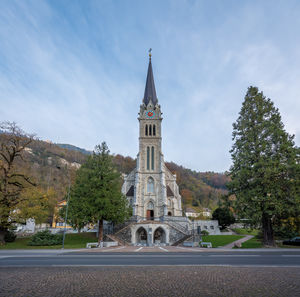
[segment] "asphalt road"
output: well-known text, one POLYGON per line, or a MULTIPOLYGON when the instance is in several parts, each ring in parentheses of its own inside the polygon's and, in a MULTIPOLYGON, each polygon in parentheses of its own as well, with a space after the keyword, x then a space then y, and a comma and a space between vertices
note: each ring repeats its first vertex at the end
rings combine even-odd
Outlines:
POLYGON ((295 297, 300 296, 300 250, 235 250, 223 251, 218 249, 210 250, 190 249, 188 253, 185 248, 168 247, 161 249, 142 248, 133 247, 127 248, 70 251, 54 250, 5 250, 0 250, 0 297, 72 297, 76 296, 95 297, 129 297, 180 297, 184 296, 195 297, 203 296, 232 297, 251 297, 255 296, 264 297, 284 296, 295 297))
POLYGON ((101 253, 97 252, 89 252, 75 251, 67 252, 55 251, 17 252, 9 251, 5 252, 1 251, 0 256, 0 267, 12 267, 21 266, 25 267, 58 266, 147 266, 163 266, 167 265, 174 266, 191 266, 195 265, 206 266, 234 266, 275 267, 300 267, 300 251, 266 251, 262 252, 258 251, 253 252, 235 251, 226 252, 222 251, 216 252, 193 252, 151 253, 144 253, 134 252, 130 253, 112 252, 101 253))

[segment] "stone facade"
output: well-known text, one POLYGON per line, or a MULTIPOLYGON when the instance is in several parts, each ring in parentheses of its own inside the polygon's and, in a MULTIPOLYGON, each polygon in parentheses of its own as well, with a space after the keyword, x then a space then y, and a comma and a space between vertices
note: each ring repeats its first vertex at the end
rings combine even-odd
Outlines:
MULTIPOLYGON (((133 214, 130 223, 115 232, 114 236, 128 244, 139 245, 176 245, 191 237, 194 233, 195 224, 182 214, 182 209, 181 198, 176 180, 176 175, 172 174, 165 164, 162 149, 162 116, 161 107, 158 103, 154 82, 151 60, 150 56, 145 92, 142 104, 140 105, 139 118, 139 152, 137 156, 136 168, 127 175, 124 175, 124 183, 121 191, 127 196, 129 204, 132 206, 133 214)), ((206 230, 212 233, 218 230, 218 221, 207 221, 206 226, 201 223, 196 223, 202 228, 209 226, 206 230)))
POLYGON ((181 198, 176 181, 176 176, 171 173, 164 163, 164 158, 161 147, 162 137, 161 129, 162 117, 161 108, 156 97, 152 70, 151 59, 149 65, 144 99, 139 111, 139 152, 137 156, 136 168, 131 173, 124 177, 124 182, 122 190, 127 197, 133 209, 133 215, 138 217, 142 220, 147 219, 159 220, 165 216, 182 216, 181 198), (152 81, 153 83, 153 89, 149 90, 152 81))

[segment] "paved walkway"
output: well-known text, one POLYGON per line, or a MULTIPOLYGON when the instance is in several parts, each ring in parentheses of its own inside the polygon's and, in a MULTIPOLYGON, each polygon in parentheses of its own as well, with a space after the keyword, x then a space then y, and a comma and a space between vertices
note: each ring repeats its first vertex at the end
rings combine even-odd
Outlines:
POLYGON ((235 245, 236 244, 238 245, 243 243, 243 242, 247 241, 255 236, 251 235, 246 235, 246 236, 240 239, 233 242, 222 247, 220 248, 225 249, 232 249, 235 245))
POLYGON ((162 267, 122 267, 38 267, 28 268, 24 267, 16 268, 0 268, 1 297, 22 297, 26 296, 37 297, 72 297, 76 296, 95 297, 101 296, 108 297, 126 297, 130 296, 141 297, 180 297, 184 296, 195 297, 206 297, 210 296, 227 297, 252 297, 287 296, 292 297, 300 296, 300 268, 293 268, 225 267, 172 267, 168 266, 162 267))

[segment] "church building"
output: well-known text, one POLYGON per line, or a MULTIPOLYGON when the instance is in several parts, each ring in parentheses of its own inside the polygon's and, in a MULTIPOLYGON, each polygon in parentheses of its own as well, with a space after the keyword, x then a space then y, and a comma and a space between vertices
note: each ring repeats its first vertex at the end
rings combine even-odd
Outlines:
MULTIPOLYGON (((199 221, 192 223, 187 217, 183 216, 181 198, 176 180, 176 176, 166 167, 162 150, 162 112, 158 100, 155 87, 151 57, 151 52, 149 55, 149 62, 144 95, 140 107, 138 119, 139 123, 139 151, 137 155, 136 168, 124 177, 124 183, 121 191, 127 196, 129 204, 132 206, 133 212, 132 218, 124 224, 116 228, 114 233, 110 238, 121 242, 133 245, 176 245, 191 237, 194 229, 202 225, 204 221, 199 221)), ((219 230, 217 220, 205 223, 210 226, 210 233, 215 234, 219 230)))
POLYGON ((141 105, 138 119, 139 121, 139 152, 137 156, 137 162, 136 167, 125 179, 123 191, 128 198, 133 209, 133 215, 142 220, 159 220, 166 216, 182 216, 182 211, 181 198, 176 181, 176 175, 173 175, 165 165, 164 158, 162 151, 162 116, 161 107, 158 102, 154 80, 151 59, 151 53, 150 55, 144 97, 141 105))

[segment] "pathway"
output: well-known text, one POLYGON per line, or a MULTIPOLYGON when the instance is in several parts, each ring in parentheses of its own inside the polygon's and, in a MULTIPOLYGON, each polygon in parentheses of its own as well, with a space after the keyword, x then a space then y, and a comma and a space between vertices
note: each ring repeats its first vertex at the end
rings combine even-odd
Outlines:
POLYGON ((236 244, 238 245, 243 243, 243 242, 247 241, 255 236, 251 235, 246 235, 246 236, 240 239, 233 242, 222 247, 220 248, 225 249, 232 249, 235 245, 236 244))

